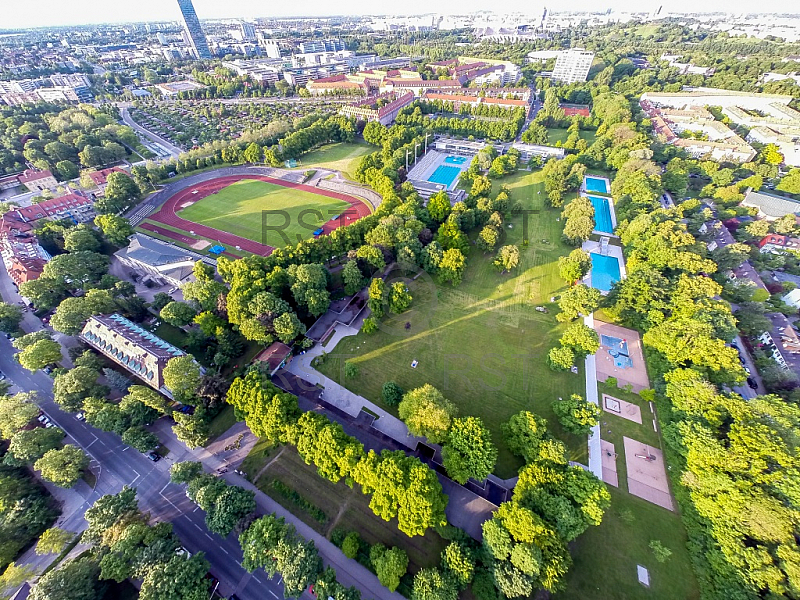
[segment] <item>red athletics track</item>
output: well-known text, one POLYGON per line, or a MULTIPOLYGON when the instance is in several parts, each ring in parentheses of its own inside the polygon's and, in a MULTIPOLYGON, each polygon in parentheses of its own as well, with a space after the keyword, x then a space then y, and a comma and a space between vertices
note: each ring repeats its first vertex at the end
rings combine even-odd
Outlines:
MULTIPOLYGON (((268 256, 275 248, 217 229, 183 219, 176 214, 183 204, 200 200, 238 181, 246 179, 254 179, 281 186, 300 190, 344 201, 350 204, 350 208, 345 210, 336 221, 327 221, 323 226, 323 233, 327 234, 339 227, 370 214, 370 210, 364 202, 352 196, 301 184, 259 175, 235 175, 222 177, 198 184, 180 191, 168 199, 157 212, 147 218, 188 232, 193 231, 198 235, 216 241, 233 249, 238 246, 242 249, 257 255, 268 256)), ((170 232, 172 239, 180 239, 180 235, 170 232)))

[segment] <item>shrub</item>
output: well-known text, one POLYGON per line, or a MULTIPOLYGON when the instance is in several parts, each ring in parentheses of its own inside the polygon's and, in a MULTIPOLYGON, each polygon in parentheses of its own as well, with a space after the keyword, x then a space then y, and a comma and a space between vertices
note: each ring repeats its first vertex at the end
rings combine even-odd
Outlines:
POLYGON ((347 534, 341 544, 341 549, 344 555, 350 559, 354 559, 357 557, 360 547, 360 537, 358 533, 353 531, 347 534))

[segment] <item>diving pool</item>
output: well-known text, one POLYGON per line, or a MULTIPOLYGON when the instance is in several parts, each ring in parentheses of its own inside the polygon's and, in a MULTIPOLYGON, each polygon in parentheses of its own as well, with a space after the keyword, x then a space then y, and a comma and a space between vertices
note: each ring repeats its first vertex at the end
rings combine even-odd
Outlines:
POLYGON ((435 170, 428 178, 429 182, 443 185, 449 188, 456 179, 457 179, 461 172, 460 168, 454 166, 440 165, 435 170))
POLYGON ((446 164, 458 165, 462 165, 467 161, 467 157, 461 156, 449 156, 451 155, 445 157, 444 162, 446 164))
POLYGON ((588 196, 594 208, 595 214, 595 230, 605 233, 613 233, 613 226, 610 209, 609 199, 602 197, 592 196, 588 196))
POLYGON ((621 273, 618 259, 616 257, 590 253, 592 265, 591 276, 591 286, 601 291, 606 292, 610 291, 613 284, 621 279, 621 273))
POLYGON ((586 176, 585 179, 585 189, 590 192, 596 192, 605 194, 609 194, 609 191, 606 179, 596 177, 586 176))

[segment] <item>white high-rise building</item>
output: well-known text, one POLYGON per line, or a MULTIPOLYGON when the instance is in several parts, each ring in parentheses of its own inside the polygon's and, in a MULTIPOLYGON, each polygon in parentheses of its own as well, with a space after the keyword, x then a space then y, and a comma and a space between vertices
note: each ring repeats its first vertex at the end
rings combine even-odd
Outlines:
POLYGON ((556 81, 562 82, 567 84, 586 81, 590 69, 594 59, 594 53, 585 50, 581 48, 573 48, 559 54, 551 78, 556 81))

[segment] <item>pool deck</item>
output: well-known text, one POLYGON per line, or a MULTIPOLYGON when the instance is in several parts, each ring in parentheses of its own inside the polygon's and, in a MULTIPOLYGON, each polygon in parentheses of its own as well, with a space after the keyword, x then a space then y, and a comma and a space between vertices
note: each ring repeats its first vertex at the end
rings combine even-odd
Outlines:
MULTIPOLYGON (((412 181, 420 181, 431 182, 430 177, 436 171, 438 167, 443 166, 458 169, 462 172, 468 170, 472 158, 463 157, 467 159, 461 164, 455 164, 445 161, 451 154, 429 149, 427 153, 417 159, 416 164, 409 170, 408 179, 412 181)), ((460 174, 444 189, 451 190, 456 188, 460 174)), ((437 185, 444 185, 441 182, 437 185)))
MULTIPOLYGON (((618 259, 620 271, 620 279, 624 279, 627 276, 622 248, 609 243, 607 255, 618 259)), ((600 241, 588 240, 582 246, 582 250, 590 254, 595 253, 601 256, 600 245, 600 241)), ((585 285, 592 287, 592 269, 582 280, 585 285)), ((602 295, 608 295, 607 291, 600 290, 602 295)), ((603 234, 607 236, 608 234, 603 234)))

